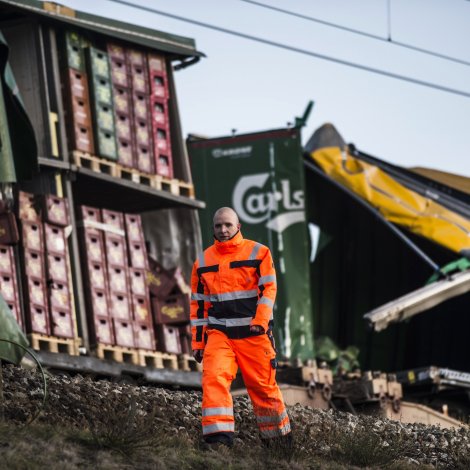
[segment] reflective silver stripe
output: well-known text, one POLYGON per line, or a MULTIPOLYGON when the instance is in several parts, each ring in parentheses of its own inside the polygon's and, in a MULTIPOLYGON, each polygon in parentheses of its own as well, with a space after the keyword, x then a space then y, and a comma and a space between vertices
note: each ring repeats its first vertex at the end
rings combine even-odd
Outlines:
POLYGON ((260 424, 277 424, 283 421, 287 416, 287 412, 285 411, 279 415, 270 415, 256 416, 257 422, 260 424))
POLYGON ((203 417, 220 415, 233 416, 233 408, 227 407, 215 407, 213 408, 204 408, 202 411, 202 415, 203 417))
POLYGON ((252 260, 256 259, 258 252, 262 245, 260 243, 256 243, 253 248, 251 253, 249 259, 252 260))
POLYGON ((268 275, 264 276, 261 276, 259 279, 258 285, 263 285, 269 282, 273 282, 276 283, 276 276, 274 275, 268 275))
POLYGON ((210 296, 208 295, 196 293, 191 293, 191 300, 199 301, 201 300, 209 302, 210 300, 210 296))
POLYGON ((218 319, 214 317, 209 316, 208 319, 210 325, 220 325, 225 326, 226 324, 226 319, 218 319))
POLYGON ((248 318, 226 319, 226 327, 233 327, 242 326, 246 326, 251 324, 252 318, 250 317, 248 318))
POLYGON ((269 321, 273 321, 274 320, 274 316, 272 311, 270 318, 269 317, 269 321))
POLYGON ((236 318, 223 318, 221 319, 209 316, 209 325, 219 325, 227 327, 241 326, 245 326, 250 325, 253 318, 252 317, 236 318))
POLYGON ((205 261, 204 252, 201 252, 198 257, 199 263, 199 267, 205 267, 205 261))
POLYGON ((277 429, 264 430, 260 429, 260 434, 261 432, 262 437, 272 438, 285 435, 289 433, 291 430, 290 423, 287 423, 286 425, 281 428, 277 429))
POLYGON ((257 289, 249 290, 229 292, 216 294, 211 294, 210 297, 211 302, 236 300, 254 297, 257 297, 258 293, 257 289))
POLYGON ((206 318, 202 318, 204 319, 194 319, 190 320, 191 327, 192 326, 196 326, 194 327, 200 326, 204 326, 208 324, 208 319, 206 318))
POLYGON ((265 304, 273 308, 274 304, 272 300, 266 297, 262 297, 258 302, 258 304, 265 304))
POLYGON ((214 423, 216 424, 206 425, 208 426, 203 426, 203 435, 212 434, 212 433, 221 432, 234 432, 234 423, 214 423))

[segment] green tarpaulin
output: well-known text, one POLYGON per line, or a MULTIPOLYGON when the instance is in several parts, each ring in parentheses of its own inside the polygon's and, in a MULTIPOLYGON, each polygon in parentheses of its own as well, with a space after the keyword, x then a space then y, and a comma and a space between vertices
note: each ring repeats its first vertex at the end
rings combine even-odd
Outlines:
MULTIPOLYGON (((2 297, 0 295, 0 340, 6 340, 15 342, 25 347, 29 346, 28 342, 15 319, 10 309, 2 297)), ((0 358, 16 364, 20 363, 25 353, 23 349, 11 343, 3 341, 0 341, 0 358)))

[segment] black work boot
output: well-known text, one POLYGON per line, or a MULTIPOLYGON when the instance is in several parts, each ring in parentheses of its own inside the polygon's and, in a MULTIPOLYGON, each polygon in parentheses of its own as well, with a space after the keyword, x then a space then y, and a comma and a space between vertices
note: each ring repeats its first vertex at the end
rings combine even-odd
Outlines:
POLYGON ((233 445, 233 438, 222 433, 217 434, 209 435, 205 437, 202 446, 201 446, 203 450, 212 450, 216 451, 222 448, 231 448, 233 445))

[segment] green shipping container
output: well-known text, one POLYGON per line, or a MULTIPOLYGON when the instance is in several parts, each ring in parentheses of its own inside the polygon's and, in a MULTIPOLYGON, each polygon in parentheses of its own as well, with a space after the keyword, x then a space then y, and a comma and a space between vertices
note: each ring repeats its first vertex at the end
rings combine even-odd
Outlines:
POLYGON ((313 332, 310 287, 308 234, 304 206, 304 173, 299 129, 292 128, 265 132, 213 139, 195 140, 190 138, 187 143, 192 165, 192 171, 197 198, 206 202, 206 209, 200 212, 204 248, 213 243, 212 218, 216 209, 223 206, 233 207, 238 212, 244 237, 265 244, 271 249, 276 267, 278 291, 274 312, 275 334, 278 352, 283 358, 313 358, 313 332))

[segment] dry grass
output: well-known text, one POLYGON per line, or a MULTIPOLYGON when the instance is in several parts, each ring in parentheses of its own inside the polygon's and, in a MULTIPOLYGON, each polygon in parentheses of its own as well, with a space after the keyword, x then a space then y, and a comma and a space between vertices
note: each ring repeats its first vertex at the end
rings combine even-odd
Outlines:
POLYGON ((131 396, 127 405, 122 406, 122 402, 110 400, 103 408, 94 411, 93 416, 87 416, 90 434, 83 436, 83 444, 92 447, 103 449, 107 449, 118 452, 127 457, 132 457, 140 452, 151 450, 158 445, 158 441, 163 437, 155 433, 155 416, 153 412, 149 414, 137 409, 135 397, 131 396))
MULTIPOLYGON (((273 470, 301 470, 305 469, 332 470, 343 470, 357 468, 400 470, 410 470, 418 466, 410 458, 416 457, 412 440, 401 434, 389 437, 386 445, 378 434, 369 429, 358 425, 354 429, 324 427, 314 424, 293 429, 293 446, 284 446, 282 441, 267 448, 236 439, 234 447, 230 449, 223 447, 215 451, 203 451, 185 434, 173 432, 149 410, 143 410, 136 405, 135 400, 131 395, 126 405, 112 399, 88 418, 88 428, 82 429, 36 424, 22 429, 10 423, 0 423, 0 468, 18 470, 66 468, 70 470, 89 468, 109 469, 170 470, 273 470)), ((448 451, 452 454, 453 467, 459 470, 470 468, 470 456, 460 443, 448 451)), ((419 468, 434 468, 419 464, 419 468)))
POLYGON ((330 454, 331 458, 347 465, 351 465, 362 468, 367 467, 387 468, 402 462, 407 458, 413 458, 417 456, 415 447, 413 441, 402 434, 396 434, 388 438, 386 442, 378 435, 371 430, 361 426, 356 426, 354 429, 344 430, 335 429, 328 438, 330 446, 330 454))

